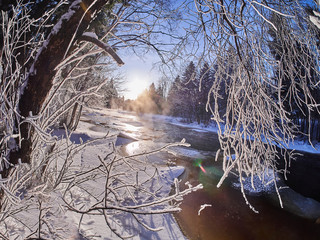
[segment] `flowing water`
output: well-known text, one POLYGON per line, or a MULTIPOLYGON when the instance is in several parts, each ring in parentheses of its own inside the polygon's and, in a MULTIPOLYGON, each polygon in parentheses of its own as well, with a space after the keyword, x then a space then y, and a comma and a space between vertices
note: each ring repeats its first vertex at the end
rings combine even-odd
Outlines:
POLYGON ((179 163, 184 165, 189 172, 186 176, 182 176, 184 181, 187 180, 195 184, 200 183, 204 184, 204 189, 189 195, 185 198, 181 205, 182 211, 175 216, 182 230, 189 239, 215 240, 278 240, 298 240, 305 239, 316 240, 320 239, 320 225, 315 223, 315 221, 299 217, 280 208, 275 206, 276 202, 272 202, 265 196, 248 196, 248 200, 259 211, 259 215, 250 210, 246 204, 239 189, 232 188, 230 182, 225 182, 219 190, 216 186, 221 175, 220 167, 212 163, 205 167, 206 174, 197 168, 192 168, 192 164, 185 161, 179 163), (210 204, 212 207, 207 207, 198 214, 201 204, 210 204))
MULTIPOLYGON (((175 158, 176 164, 184 166, 186 170, 181 177, 183 186, 185 181, 189 181, 194 185, 201 183, 204 185, 204 189, 188 195, 181 204, 182 212, 174 214, 183 232, 189 239, 198 240, 286 240, 298 240, 302 239, 313 240, 320 240, 320 224, 316 223, 315 219, 309 219, 293 214, 295 206, 291 212, 281 209, 275 199, 267 194, 262 194, 254 196, 248 196, 248 200, 259 212, 259 214, 254 213, 246 204, 244 199, 239 189, 234 188, 231 183, 234 179, 227 179, 219 190, 216 186, 222 174, 221 165, 219 162, 214 162, 213 157, 219 146, 217 134, 190 129, 162 122, 157 119, 136 118, 136 119, 131 118, 123 125, 119 124, 127 133, 139 139, 144 139, 144 142, 150 141, 155 142, 168 142, 179 141, 185 137, 190 144, 192 148, 200 151, 204 157, 203 161, 203 165, 205 173, 198 167, 194 166, 192 157, 182 157, 175 158), (207 204, 211 205, 207 207, 198 214, 201 204, 207 204)), ((127 145, 127 151, 138 148, 142 145, 138 142, 134 142, 127 145)), ((290 194, 288 198, 297 196, 290 194)))

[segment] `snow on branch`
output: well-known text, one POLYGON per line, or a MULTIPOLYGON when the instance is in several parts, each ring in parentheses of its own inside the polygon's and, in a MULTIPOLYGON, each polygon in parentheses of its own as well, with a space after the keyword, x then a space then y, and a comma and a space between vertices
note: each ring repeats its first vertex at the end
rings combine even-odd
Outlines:
MULTIPOLYGON (((119 222, 130 219, 134 225, 137 224, 148 230, 158 231, 162 228, 151 226, 149 222, 145 220, 154 215, 158 215, 180 211, 179 205, 184 196, 200 189, 202 189, 202 185, 194 186, 188 185, 187 189, 180 191, 179 186, 179 181, 176 177, 182 169, 178 167, 173 167, 168 171, 161 167, 161 169, 151 165, 146 168, 146 162, 138 159, 139 157, 143 159, 145 156, 163 151, 173 146, 180 145, 184 145, 184 143, 176 143, 171 145, 167 145, 143 154, 127 157, 118 156, 114 151, 109 153, 103 159, 99 156, 98 168, 92 165, 93 172, 90 171, 90 175, 96 177, 90 180, 87 175, 76 175, 72 178, 73 184, 66 189, 63 199, 64 205, 69 211, 86 216, 100 215, 105 216, 105 223, 113 233, 120 237, 124 237, 122 223, 115 227, 111 227, 115 222, 119 222), (81 203, 77 202, 77 197, 80 193, 87 196, 88 201, 81 203), (96 181, 103 182, 101 188, 88 188, 88 186, 98 186, 96 181), (173 184, 173 193, 169 195, 171 188, 173 184)), ((128 228, 124 231, 131 235, 136 233, 128 228)), ((79 226, 83 224, 80 221, 79 226)))
POLYGON ((124 63, 122 60, 112 48, 107 44, 102 41, 100 41, 95 33, 90 32, 86 32, 78 39, 81 41, 85 41, 90 42, 96 45, 101 48, 111 56, 117 63, 120 66, 124 65, 124 63))
MULTIPOLYGON (((300 136, 308 138, 310 144, 319 137, 316 133, 319 110, 319 49, 315 47, 319 38, 315 28, 320 29, 320 15, 319 11, 306 10, 298 1, 294 1, 289 5, 283 2, 261 1, 250 0, 236 1, 227 0, 225 1, 196 1, 191 6, 185 5, 190 11, 185 13, 191 20, 195 11, 200 17, 199 22, 202 27, 190 25, 188 31, 194 34, 186 34, 182 41, 198 43, 183 59, 196 57, 198 64, 208 64, 207 69, 203 68, 199 81, 205 91, 203 95, 195 95, 195 99, 207 95, 206 109, 211 115, 211 119, 217 123, 221 154, 217 154, 217 160, 222 156, 222 165, 224 173, 217 185, 219 188, 224 180, 232 174, 237 176, 241 185, 241 191, 247 204, 255 211, 246 197, 244 182, 247 178, 251 189, 258 187, 254 179, 258 178, 265 186, 272 183, 278 194, 277 174, 286 174, 291 161, 295 157, 294 152, 286 149, 300 136), (272 181, 266 181, 265 175, 271 171, 275 174, 270 174, 272 181)), ((179 55, 182 51, 182 46, 174 52, 179 55)), ((280 194, 278 195, 280 205, 282 204, 280 194)), ((181 95, 184 102, 188 97, 181 95)))
POLYGON ((199 210, 198 211, 198 216, 200 216, 202 210, 203 210, 207 207, 212 207, 212 205, 210 204, 205 204, 201 205, 199 210))
POLYGON ((320 13, 316 11, 313 11, 313 12, 315 16, 310 15, 309 17, 311 22, 319 29, 320 29, 320 17, 319 19, 320 13))

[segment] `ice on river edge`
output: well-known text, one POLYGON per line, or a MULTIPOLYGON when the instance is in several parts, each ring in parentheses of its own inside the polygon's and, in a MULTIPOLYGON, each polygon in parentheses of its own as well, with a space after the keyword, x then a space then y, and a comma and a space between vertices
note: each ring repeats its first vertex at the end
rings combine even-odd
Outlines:
MULTIPOLYGON (((310 218, 312 219, 320 216, 320 203, 310 198, 307 198, 287 187, 285 183, 278 176, 276 172, 277 184, 279 187, 280 194, 286 210, 300 216, 310 218)), ((264 172, 263 176, 254 176, 253 179, 244 176, 244 190, 250 195, 256 195, 267 194, 269 198, 273 198, 272 202, 278 206, 279 202, 275 189, 273 180, 274 178, 273 172, 270 168, 268 171, 264 172), (253 181, 255 188, 251 186, 253 181)), ((218 128, 213 124, 208 126, 200 125, 196 123, 184 123, 181 119, 174 117, 150 114, 146 114, 139 117, 148 120, 153 119, 151 120, 161 121, 180 126, 192 131, 205 132, 218 132, 218 128)), ((311 153, 320 153, 320 144, 312 146, 307 142, 303 141, 296 141, 288 146, 288 148, 311 153)), ((177 148, 176 151, 179 155, 195 158, 202 158, 201 152, 194 149, 177 148)), ((240 188, 240 183, 238 181, 233 182, 233 187, 240 188)), ((123 111, 111 110, 113 114, 121 114, 123 111)), ((138 118, 133 115, 131 120, 138 120, 138 118)))

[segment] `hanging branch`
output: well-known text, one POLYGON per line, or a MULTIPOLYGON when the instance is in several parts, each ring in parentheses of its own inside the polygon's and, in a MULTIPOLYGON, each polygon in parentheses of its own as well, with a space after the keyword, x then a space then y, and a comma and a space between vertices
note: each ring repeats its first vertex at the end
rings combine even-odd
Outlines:
POLYGON ((122 60, 113 49, 113 48, 108 45, 109 44, 102 42, 104 41, 100 41, 96 35, 97 34, 86 32, 80 38, 79 36, 79 41, 85 41, 90 42, 96 45, 101 48, 112 57, 115 62, 120 66, 124 65, 124 63, 122 60))

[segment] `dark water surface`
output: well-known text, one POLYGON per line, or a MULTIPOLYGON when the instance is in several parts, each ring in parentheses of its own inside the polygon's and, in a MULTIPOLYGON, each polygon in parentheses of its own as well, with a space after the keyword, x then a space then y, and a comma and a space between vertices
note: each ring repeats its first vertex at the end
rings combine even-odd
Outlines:
MULTIPOLYGON (((196 240, 320 240, 320 224, 315 223, 315 219, 311 220, 295 215, 280 208, 275 201, 271 201, 267 196, 248 196, 248 200, 259 212, 259 214, 254 213, 246 204, 240 190, 232 187, 228 179, 223 184, 219 190, 216 186, 222 173, 220 166, 222 165, 211 160, 206 160, 205 167, 207 174, 205 174, 197 167, 192 164, 192 159, 185 157, 179 157, 175 159, 177 164, 184 166, 186 170, 183 176, 181 176, 182 181, 180 186, 184 186, 184 182, 188 181, 195 185, 202 182, 204 189, 188 195, 181 204, 182 211, 174 215, 183 232, 189 239, 196 240), (206 207, 198 217, 198 211, 202 204, 211 204, 211 207, 206 207)), ((191 143, 191 147, 198 150, 209 151, 213 154, 219 147, 219 142, 215 133, 196 131, 186 128, 165 123, 156 119, 150 119, 140 118, 137 123, 131 122, 127 124, 135 125, 140 124, 138 130, 134 132, 136 138, 157 142, 170 142, 179 141, 183 138, 186 138, 187 142, 191 143)))
POLYGON ((201 183, 204 185, 204 189, 191 194, 185 197, 181 205, 182 211, 174 215, 184 233, 189 239, 198 240, 298 240, 320 240, 320 224, 316 224, 314 220, 310 220, 299 217, 276 206, 263 196, 248 196, 248 201, 260 212, 257 214, 250 210, 245 201, 239 189, 232 188, 229 183, 224 183, 222 187, 218 189, 216 185, 219 179, 219 167, 212 166, 204 168, 209 172, 216 172, 216 174, 205 175, 201 170, 193 168, 191 164, 185 161, 179 161, 180 164, 185 166, 187 170, 186 176, 182 176, 183 181, 182 184, 187 180, 194 184, 201 183), (213 207, 206 207, 198 216, 198 211, 202 204, 209 204, 213 207), (216 179, 211 176, 216 175, 216 179))

